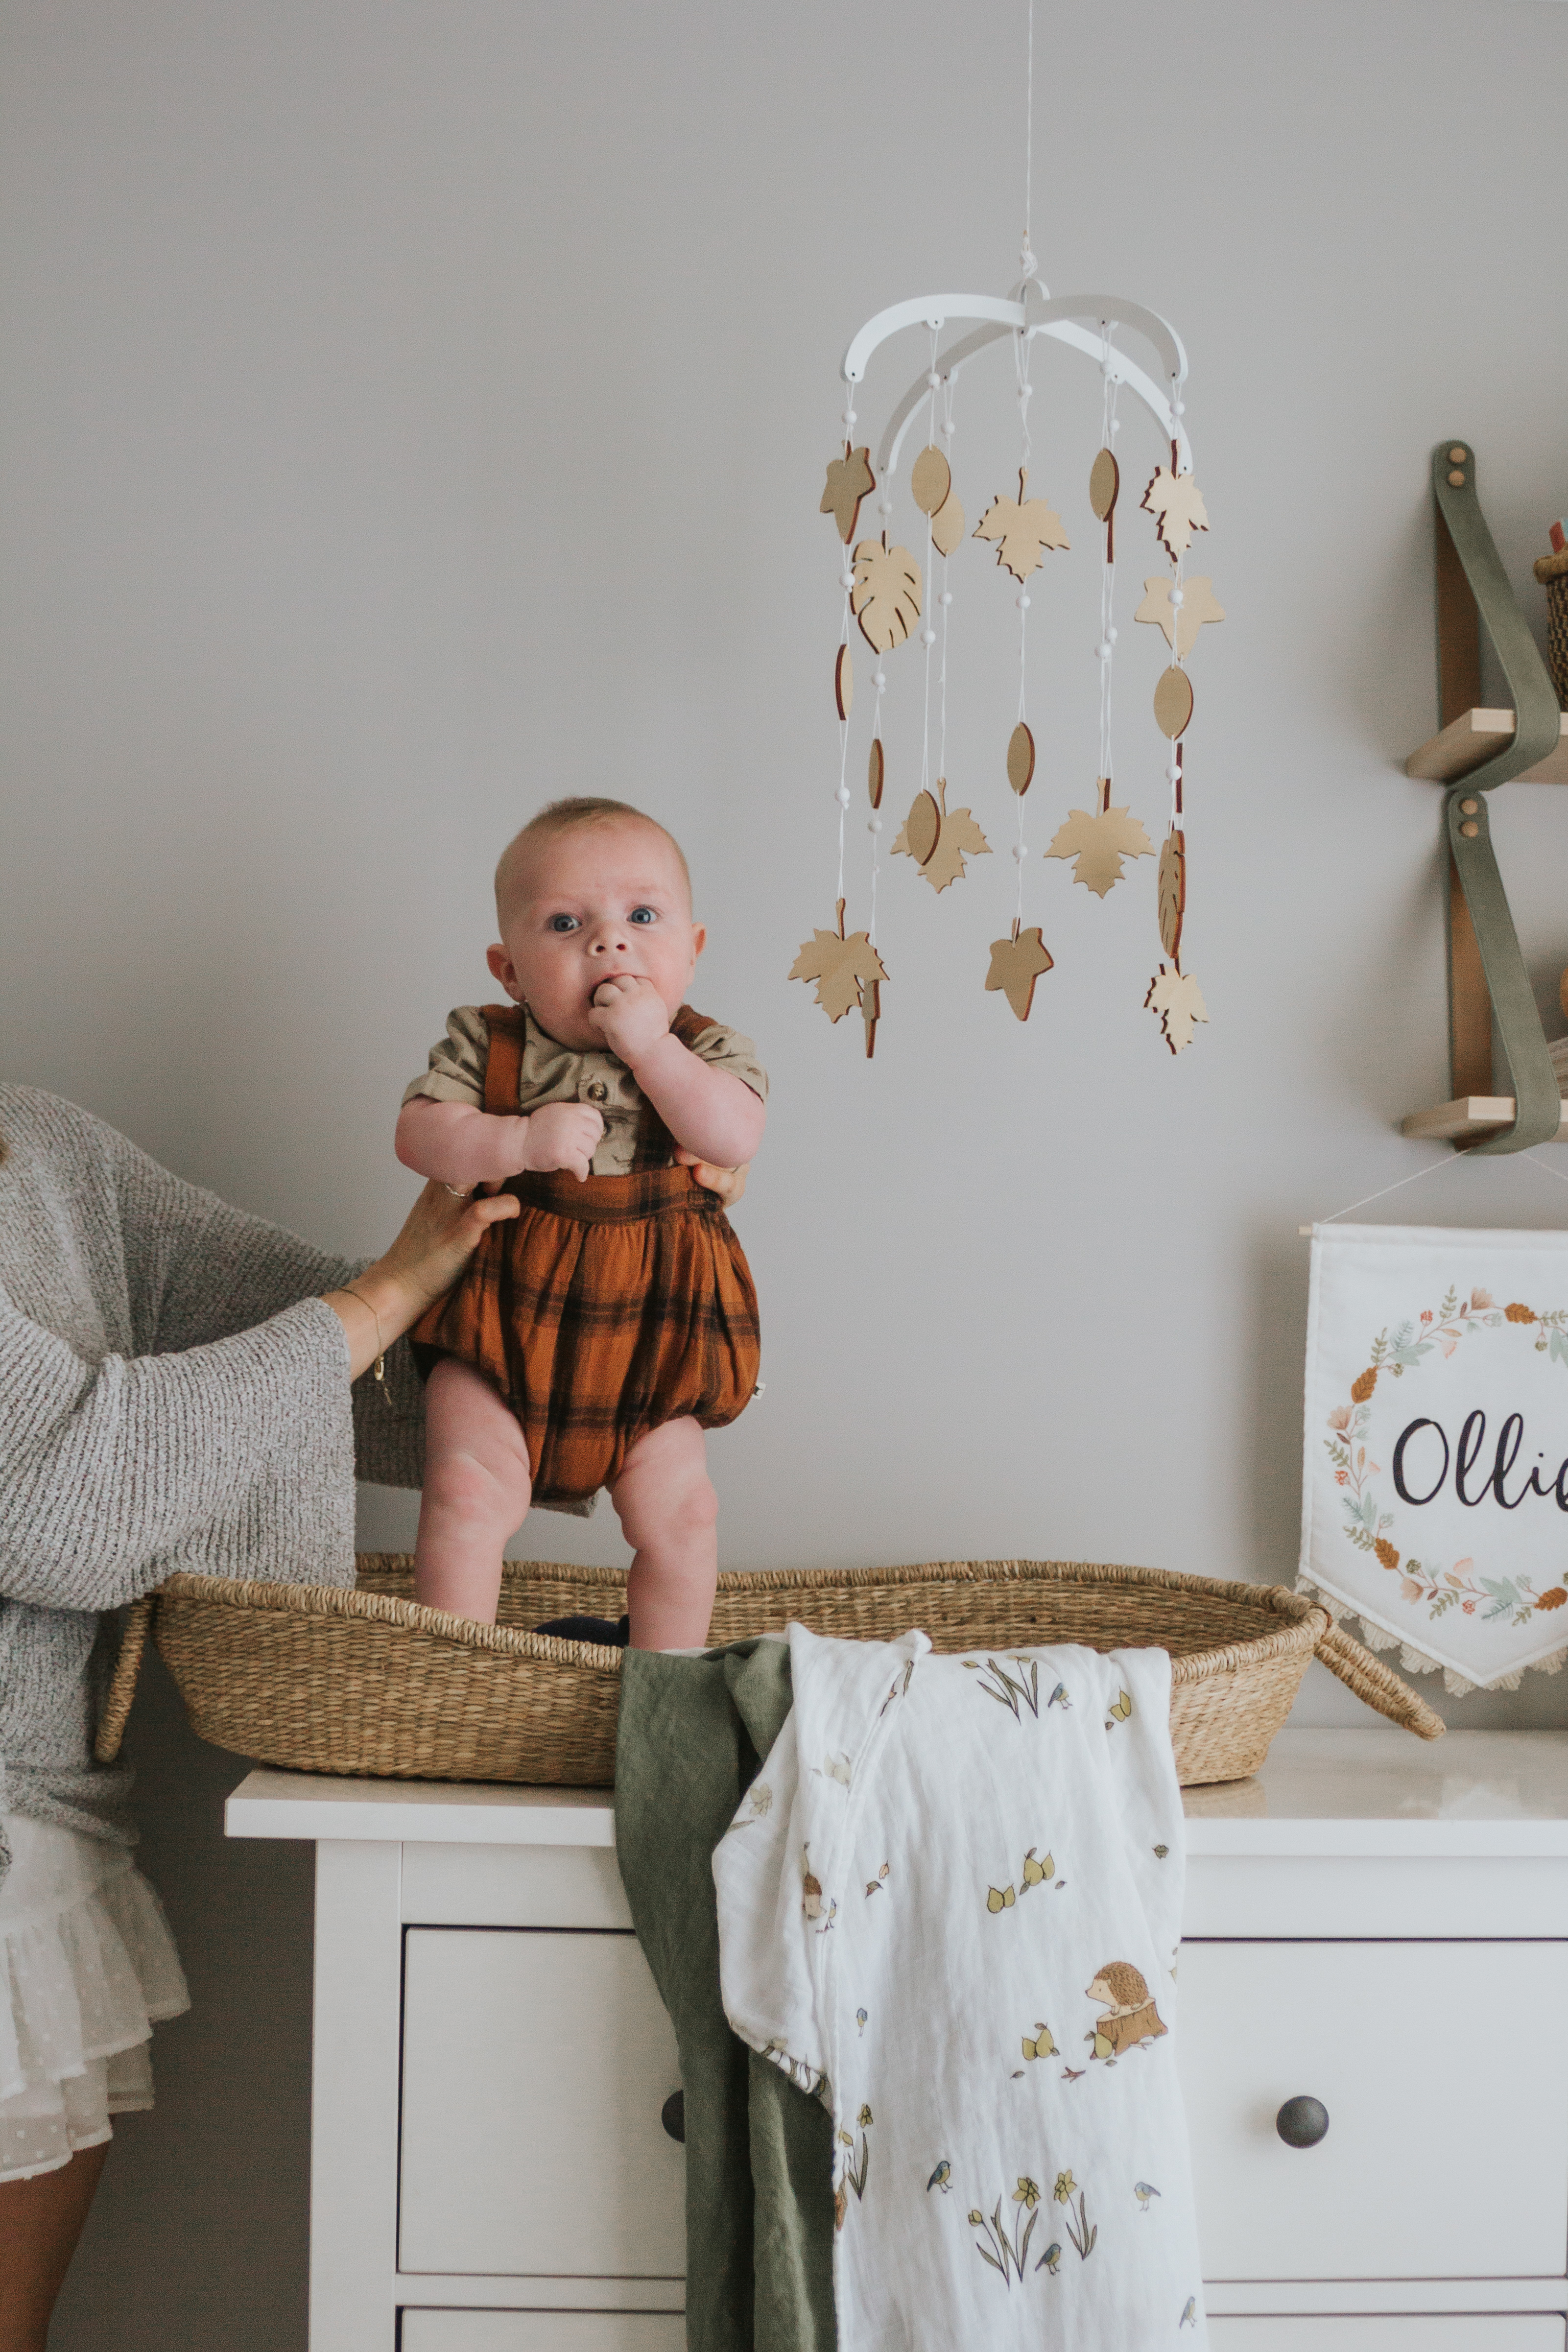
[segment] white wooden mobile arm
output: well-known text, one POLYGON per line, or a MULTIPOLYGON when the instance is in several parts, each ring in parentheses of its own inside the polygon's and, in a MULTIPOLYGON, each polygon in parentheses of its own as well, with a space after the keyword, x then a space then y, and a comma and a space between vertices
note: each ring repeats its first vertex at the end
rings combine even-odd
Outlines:
MULTIPOLYGON (((1142 334, 1153 348, 1176 397, 1187 373, 1186 353, 1175 331, 1161 315, 1119 296, 1079 295, 1049 299, 1036 280, 1026 280, 1007 298, 975 295, 942 295, 910 299, 889 307, 868 320, 851 341, 842 362, 841 375, 850 386, 861 382, 871 356, 883 341, 907 326, 921 324, 938 331, 951 320, 985 321, 938 357, 937 371, 952 380, 977 352, 1006 334, 1047 335, 1100 362, 1105 349, 1100 322, 1130 327, 1142 334)), ((1180 469, 1191 469, 1191 451, 1182 419, 1172 415, 1172 397, 1112 343, 1110 353, 1112 378, 1136 394, 1152 412, 1164 439, 1175 442, 1180 469)), ((896 466, 905 430, 929 393, 924 370, 891 413, 879 448, 877 469, 881 479, 896 466)))

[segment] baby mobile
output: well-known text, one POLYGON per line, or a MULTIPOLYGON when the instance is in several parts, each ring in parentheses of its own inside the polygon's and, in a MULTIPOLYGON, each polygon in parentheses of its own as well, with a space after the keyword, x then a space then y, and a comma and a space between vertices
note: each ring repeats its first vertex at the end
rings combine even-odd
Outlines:
POLYGON ((1184 572, 1194 533, 1209 529, 1184 424, 1185 352, 1172 326, 1155 312, 1115 296, 1048 297, 1029 243, 1029 192, 1032 180, 1033 0, 1029 0, 1025 223, 1020 278, 1008 296, 948 295, 904 300, 875 315, 851 341, 840 369, 847 389, 842 451, 829 462, 819 508, 838 531, 840 615, 833 688, 838 730, 836 923, 802 946, 788 977, 816 982, 816 1000, 833 1023, 858 1009, 870 1057, 889 976, 877 944, 883 802, 889 780, 883 730, 889 660, 913 637, 923 648, 921 775, 893 848, 940 897, 992 847, 970 807, 949 807, 947 728, 952 560, 966 539, 966 518, 952 479, 955 381, 978 352, 1003 341, 1012 349, 1020 435, 1017 492, 994 495, 970 536, 990 543, 1016 589, 1018 684, 1016 712, 999 762, 1014 797, 1015 902, 1009 931, 992 943, 984 983, 1026 1022, 1038 980, 1054 967, 1038 922, 1026 924, 1026 798, 1037 778, 1036 738, 1028 719, 1029 582, 1047 554, 1070 546, 1063 520, 1038 488, 1030 429, 1032 351, 1042 335, 1098 361, 1103 383, 1100 445, 1089 471, 1088 507, 1103 531, 1099 622, 1100 767, 1091 808, 1071 808, 1044 854, 1072 864, 1073 879, 1102 899, 1123 877, 1127 860, 1155 856, 1154 845, 1126 801, 1115 803, 1111 740, 1117 510, 1121 496, 1118 402, 1124 388, 1153 415, 1163 446, 1138 505, 1151 516, 1165 567, 1147 576, 1133 618, 1161 630, 1170 656, 1153 688, 1153 719, 1168 743, 1169 821, 1157 862, 1157 929, 1163 958, 1142 997, 1173 1055, 1182 1053, 1208 1017, 1197 980, 1182 963, 1187 895, 1184 742, 1194 703, 1186 664, 1203 625, 1225 618, 1208 577, 1184 572), (846 853, 857 630, 876 658, 867 766, 870 852, 866 927, 847 931, 846 853), (872 354, 893 334, 918 326, 929 334, 928 364, 889 415, 873 467, 869 442, 856 444, 856 394, 872 354), (909 494, 925 538, 920 554, 896 541, 894 488, 905 437, 919 421, 925 436, 909 475, 909 494), (1111 338, 1119 328, 1138 332, 1156 353, 1163 384, 1131 362, 1111 338), (855 539, 862 505, 878 490, 878 535, 855 539), (942 331, 956 320, 970 329, 940 351, 942 331))

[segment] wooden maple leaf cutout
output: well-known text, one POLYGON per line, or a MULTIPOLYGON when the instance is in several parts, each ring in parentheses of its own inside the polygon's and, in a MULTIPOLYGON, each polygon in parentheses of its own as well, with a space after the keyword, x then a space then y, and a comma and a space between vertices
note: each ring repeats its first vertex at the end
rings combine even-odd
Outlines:
POLYGON ((1192 1043, 1195 1023, 1209 1021, 1206 1010, 1196 979, 1162 963, 1144 1000, 1146 1009, 1152 1009, 1160 1015, 1164 1037, 1174 1055, 1192 1043))
POLYGON ((990 969, 984 984, 987 991, 1004 992, 1016 1018, 1021 1022, 1028 1017, 1037 980, 1053 966, 1053 960, 1043 942, 1040 928, 1037 926, 1019 930, 1015 925, 1015 935, 992 943, 990 969))
MULTIPOLYGON (((945 809, 945 782, 939 779, 936 791, 942 814, 936 844, 927 860, 918 867, 921 877, 939 893, 966 875, 965 857, 991 854, 989 844, 968 808, 945 809)), ((893 845, 893 854, 913 855, 905 823, 893 845)))
POLYGON ((1140 504, 1157 517, 1157 535, 1173 558, 1181 558, 1189 547, 1194 530, 1209 529, 1204 499, 1191 472, 1177 474, 1161 467, 1152 478, 1140 504))
POLYGON ((1154 855, 1154 847, 1140 821, 1130 816, 1126 807, 1109 807, 1097 814, 1075 809, 1057 833, 1046 855, 1050 857, 1075 859, 1074 878, 1102 898, 1123 876, 1123 858, 1154 855))
POLYGON ((1145 595, 1133 615, 1135 621, 1160 626, 1177 658, 1186 659, 1204 624, 1222 621, 1226 616, 1213 590, 1209 575, 1194 575, 1183 582, 1184 603, 1179 610, 1171 604, 1172 579, 1163 574, 1144 578, 1145 595))
POLYGON ((887 972, 866 931, 860 930, 845 937, 842 933, 843 902, 838 907, 839 930, 815 929, 813 939, 802 946, 787 977, 816 982, 816 999, 834 1024, 861 1003, 863 985, 887 980, 887 972))
POLYGON ((850 593, 850 606, 868 643, 879 652, 888 652, 909 638, 921 612, 921 568, 908 550, 900 546, 888 549, 885 539, 862 541, 855 550, 853 562, 855 583, 850 593))
POLYGON ((999 541, 998 561, 1022 583, 1040 564, 1042 550, 1069 548, 1060 518, 1044 499, 1026 499, 1027 469, 1020 469, 1018 499, 998 495, 983 517, 973 535, 990 541, 999 541))
POLYGON ((833 515, 841 538, 847 545, 853 535, 860 502, 876 486, 868 457, 868 446, 852 449, 847 441, 843 456, 829 461, 819 512, 833 515))

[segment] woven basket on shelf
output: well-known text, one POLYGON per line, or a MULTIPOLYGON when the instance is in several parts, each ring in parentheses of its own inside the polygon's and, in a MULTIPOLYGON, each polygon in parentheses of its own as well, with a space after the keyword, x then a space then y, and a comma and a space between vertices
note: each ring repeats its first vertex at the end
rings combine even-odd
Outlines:
MULTIPOLYGON (((620 1614, 625 1579, 616 1570, 508 1562, 496 1627, 480 1626, 411 1601, 412 1563, 406 1556, 363 1555, 356 1591, 177 1575, 132 1611, 97 1743, 100 1761, 117 1753, 150 1621, 198 1736, 255 1760, 324 1773, 602 1787, 613 1784, 621 1651, 539 1635, 524 1629, 565 1613, 620 1614)), ((1005 1650, 1058 1641, 1096 1647, 1163 1646, 1173 1654, 1172 1735, 1183 1784, 1237 1780, 1258 1769, 1315 1654, 1366 1702, 1424 1738, 1439 1736, 1442 1721, 1390 1670, 1331 1624, 1323 1610, 1289 1591, 1132 1568, 1026 1561, 984 1561, 842 1571, 731 1573, 721 1577, 710 1638, 717 1644, 795 1621, 826 1635, 877 1641, 920 1626, 938 1651, 1005 1650)))
POLYGON ((1547 596, 1548 665, 1561 708, 1568 711, 1568 550, 1535 561, 1535 577, 1545 586, 1547 596))

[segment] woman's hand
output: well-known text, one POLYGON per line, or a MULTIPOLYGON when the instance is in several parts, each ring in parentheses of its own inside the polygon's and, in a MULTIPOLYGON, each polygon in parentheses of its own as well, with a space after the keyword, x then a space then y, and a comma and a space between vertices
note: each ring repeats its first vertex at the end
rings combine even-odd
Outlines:
POLYGON ((677 1147, 674 1154, 677 1163, 690 1167, 699 1184, 715 1193, 726 1209, 735 1204, 744 1193, 749 1170, 749 1161, 732 1170, 701 1160, 692 1152, 683 1147, 677 1147))
POLYGON ((520 1214, 521 1203, 513 1193, 458 1199, 441 1183, 427 1181, 389 1251, 356 1277, 353 1290, 329 1293, 326 1299, 343 1325, 349 1346, 351 1380, 358 1378, 385 1348, 412 1326, 428 1306, 454 1286, 489 1225, 520 1214))

